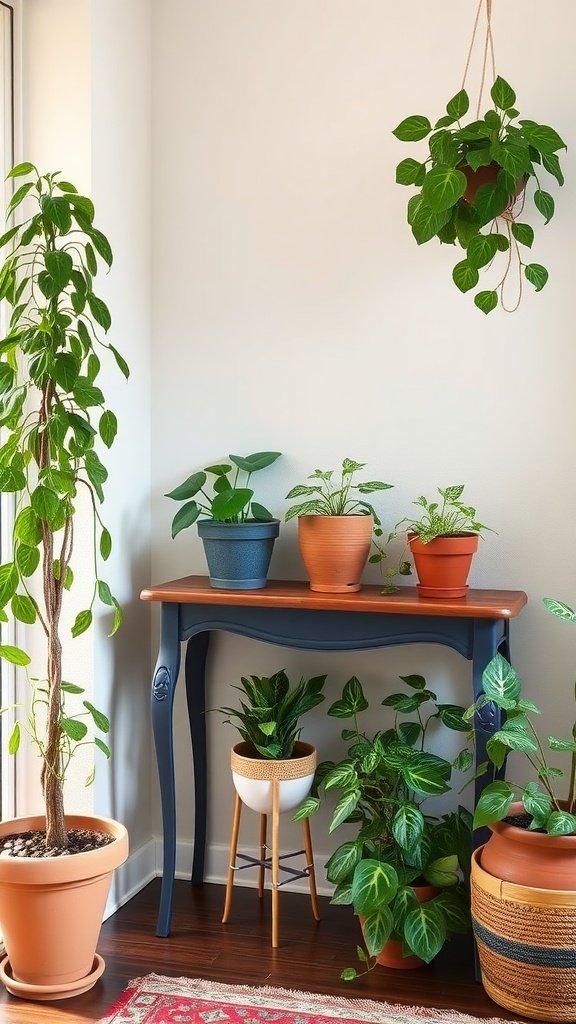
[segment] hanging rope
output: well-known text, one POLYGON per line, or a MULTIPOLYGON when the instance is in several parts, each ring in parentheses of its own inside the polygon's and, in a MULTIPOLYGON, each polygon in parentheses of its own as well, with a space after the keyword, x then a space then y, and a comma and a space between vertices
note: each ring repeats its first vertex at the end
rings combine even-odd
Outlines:
POLYGON ((479 118, 485 84, 487 66, 489 56, 491 61, 492 81, 496 78, 495 56, 492 29, 492 0, 479 0, 474 23, 471 41, 468 51, 462 82, 461 89, 465 88, 478 30, 482 8, 486 6, 486 27, 484 39, 481 78, 476 111, 476 118, 479 118))

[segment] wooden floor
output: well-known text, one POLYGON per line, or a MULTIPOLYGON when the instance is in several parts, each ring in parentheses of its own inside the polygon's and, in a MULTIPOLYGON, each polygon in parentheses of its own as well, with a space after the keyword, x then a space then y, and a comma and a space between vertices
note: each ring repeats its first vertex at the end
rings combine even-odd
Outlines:
POLYGON ((269 892, 261 902, 253 889, 236 887, 230 921, 226 926, 221 926, 224 888, 212 884, 194 888, 185 882, 177 882, 172 936, 161 940, 154 935, 160 887, 157 879, 104 924, 98 949, 107 962, 104 976, 88 994, 56 1003, 34 1004, 9 996, 3 988, 0 994, 0 1024, 77 1024, 100 1020, 132 979, 152 972, 172 976, 200 977, 233 984, 268 985, 351 997, 355 996, 406 1004, 456 1009, 478 1017, 498 1017, 509 1021, 512 1017, 489 1000, 480 983, 475 982, 471 940, 459 936, 449 942, 433 964, 416 970, 392 971, 379 967, 367 976, 347 985, 339 980, 340 971, 347 966, 356 966, 355 949, 360 936, 350 908, 330 906, 327 899, 320 899, 322 919, 318 925, 313 921, 308 897, 283 891, 280 896, 280 947, 274 952, 270 946, 270 915, 269 892))

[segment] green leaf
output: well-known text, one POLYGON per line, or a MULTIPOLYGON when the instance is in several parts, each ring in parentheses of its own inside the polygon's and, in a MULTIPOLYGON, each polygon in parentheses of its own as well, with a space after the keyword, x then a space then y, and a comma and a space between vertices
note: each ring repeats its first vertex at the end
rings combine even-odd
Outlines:
POLYGON ((560 149, 565 149, 566 145, 563 140, 554 129, 548 126, 535 124, 528 124, 525 122, 521 122, 524 137, 530 145, 543 154, 549 155, 554 153, 560 149))
POLYGON ((103 528, 100 538, 100 554, 103 560, 107 560, 111 552, 112 546, 112 542, 110 532, 105 528, 103 528))
POLYGON ((396 813, 392 822, 392 832, 397 843, 402 849, 409 849, 419 844, 425 825, 423 814, 415 805, 407 803, 401 806, 396 813))
POLYGON ((129 378, 130 372, 127 362, 114 346, 110 345, 108 347, 112 353, 119 368, 127 380, 129 378))
POLYGON ((71 630, 72 637, 77 637, 88 630, 92 623, 92 613, 89 609, 81 611, 77 615, 71 630))
POLYGON ((432 128, 431 124, 428 118, 422 115, 411 115, 403 120, 392 133, 397 139, 403 142, 416 142, 422 140, 431 132, 432 128))
POLYGON ((101 602, 111 607, 114 605, 114 599, 111 593, 109 585, 102 580, 98 580, 97 585, 98 595, 101 602))
POLYGON ((172 520, 171 535, 173 539, 183 530, 191 526, 200 517, 201 510, 195 501, 190 501, 180 508, 172 520))
POLYGON ((446 781, 444 769, 442 768, 440 759, 431 754, 421 753, 414 764, 405 764, 401 769, 401 774, 407 786, 413 791, 429 796, 438 795, 448 792, 450 788, 446 781))
POLYGON ((0 394, 5 394, 11 390, 14 384, 15 374, 14 370, 8 363, 0 362, 0 394))
POLYGON ((63 732, 75 742, 79 742, 84 739, 88 731, 86 724, 76 719, 66 717, 62 717, 59 724, 63 732))
POLYGON ((438 716, 443 725, 452 730, 462 732, 469 732, 469 726, 464 719, 464 715, 465 709, 461 706, 450 704, 437 704, 438 716))
POLYGON ((80 370, 80 363, 72 353, 67 352, 65 353, 58 353, 55 358, 53 366, 53 374, 56 381, 63 391, 67 393, 71 392, 78 378, 80 370))
POLYGON ((550 797, 539 789, 537 783, 528 783, 524 790, 522 801, 526 812, 532 816, 533 820, 530 827, 537 829, 544 828, 552 812, 552 803, 550 797))
POLYGON ((576 612, 569 606, 563 602, 553 599, 545 597, 543 599, 543 603, 551 613, 565 621, 573 622, 576 621, 576 612))
POLYGON ((10 562, 0 566, 0 607, 4 607, 16 592, 19 583, 18 572, 14 563, 10 562))
POLYGON ((21 186, 15 191, 8 204, 6 211, 7 219, 13 211, 18 207, 25 198, 33 186, 33 183, 28 183, 21 186))
POLYGON ((558 156, 555 154, 542 154, 542 164, 547 171, 553 175, 561 187, 565 181, 558 156))
POLYGON ((417 161, 412 158, 403 159, 397 166, 396 171, 396 183, 406 185, 421 185, 425 174, 425 164, 417 161))
POLYGON ((498 295, 496 291, 492 290, 488 290, 486 291, 482 291, 477 294, 474 299, 475 305, 486 314, 490 313, 498 304, 498 295))
POLYGON ((40 201, 43 215, 51 222, 51 224, 59 230, 61 234, 66 234, 71 228, 72 221, 69 201, 63 197, 51 197, 45 195, 40 201))
POLYGON ((96 322, 106 331, 111 327, 111 317, 108 308, 104 302, 93 293, 89 292, 87 295, 87 299, 90 310, 96 322))
POLYGON ((340 845, 330 857, 326 865, 326 872, 328 880, 335 885, 339 885, 349 878, 359 862, 361 857, 361 850, 358 843, 350 841, 340 845))
POLYGON ((346 821, 357 806, 361 796, 360 789, 355 789, 344 793, 337 803, 333 815, 329 829, 331 834, 342 822, 346 821))
POLYGON ((394 926, 394 920, 392 912, 388 906, 383 906, 366 916, 362 924, 362 930, 368 951, 371 956, 377 956, 382 950, 385 944, 391 936, 394 926))
POLYGON ((70 281, 73 268, 73 262, 72 258, 68 252, 61 250, 50 250, 46 252, 44 257, 46 269, 48 273, 55 283, 59 291, 62 291, 70 281))
POLYGON ((291 820, 296 821, 301 821, 306 819, 316 812, 320 806, 320 798, 311 796, 304 801, 293 815, 291 820))
POLYGON ((495 235, 480 233, 471 238, 467 248, 467 260, 472 267, 479 269, 489 264, 496 254, 498 246, 495 235))
POLYGON ((40 542, 42 538, 42 530, 37 513, 30 507, 24 507, 18 514, 14 523, 14 535, 22 544, 36 547, 40 542))
POLYGON ((202 488, 205 485, 207 477, 205 472, 196 472, 190 476, 180 485, 164 495, 177 501, 189 499, 195 496, 202 488))
POLYGON ((497 781, 486 786, 482 792, 475 809, 473 824, 474 829, 502 820, 507 814, 514 797, 513 789, 507 782, 497 781))
POLYGON ((482 225, 488 224, 491 221, 502 214, 509 204, 509 197, 508 192, 497 184, 483 184, 477 190, 473 200, 473 206, 482 225))
POLYGON ((404 937, 410 948, 414 953, 427 963, 431 961, 441 949, 446 937, 446 927, 444 918, 441 911, 435 907, 433 901, 428 903, 420 904, 408 914, 404 926, 404 937))
POLYGON ((216 494, 212 501, 212 515, 215 520, 223 522, 232 520, 239 515, 251 501, 254 492, 249 488, 236 488, 234 489, 228 489, 220 494, 216 494))
POLYGON ((470 917, 469 908, 459 892, 452 890, 445 890, 439 894, 434 899, 434 904, 436 908, 441 910, 446 924, 448 933, 466 934, 470 927, 470 917))
POLYGON ((27 595, 14 595, 11 602, 11 608, 14 618, 21 622, 28 624, 33 624, 36 620, 37 614, 35 602, 27 595))
POLYGON ((21 649, 10 645, 0 645, 0 657, 12 664, 22 667, 29 665, 31 660, 28 654, 21 649))
POLYGON ((526 278, 535 288, 537 292, 541 290, 547 282, 548 278, 548 271, 541 265, 533 263, 534 264, 528 264, 524 267, 524 271, 526 278))
POLYGON ((389 864, 378 861, 374 859, 366 858, 358 863, 355 869, 352 884, 353 903, 355 912, 362 915, 367 915, 375 912, 391 902, 398 889, 398 875, 394 868, 389 864))
POLYGON ((84 692, 84 688, 72 683, 66 681, 62 681, 62 688, 63 692, 72 694, 76 695, 80 694, 84 692))
POLYGON ((357 977, 357 971, 353 968, 349 967, 342 970, 340 975, 340 979, 347 982, 352 981, 357 977))
POLYGON ((551 750, 576 752, 576 740, 573 739, 569 740, 564 740, 549 736, 548 739, 548 745, 551 750))
POLYGON ((252 473, 264 469, 271 465, 281 456, 280 452, 267 452, 257 452, 245 457, 230 455, 229 458, 237 467, 248 473, 252 473))
POLYGON ((117 419, 114 413, 110 410, 106 410, 101 415, 99 423, 99 432, 102 439, 107 448, 111 447, 116 436, 117 430, 117 419))
POLYGON ((515 106, 516 98, 516 94, 509 84, 501 77, 497 76, 491 89, 490 94, 495 106, 504 111, 515 106))
POLYGON ((109 759, 111 755, 110 749, 106 743, 99 737, 95 735, 93 742, 104 755, 109 759))
POLYGON ((21 162, 13 167, 6 176, 8 179, 26 175, 36 171, 35 166, 29 162, 21 162))
POLYGON ((481 148, 469 150, 466 155, 466 163, 475 171, 484 166, 489 166, 493 161, 491 146, 486 146, 481 148))
MULTIPOLYGON (((109 267, 112 265, 113 259, 112 251, 109 243, 106 237, 101 232, 96 229, 91 229, 90 236, 92 242, 97 251, 109 267)), ((77 207, 79 197, 74 202, 77 207)))
POLYGON ((369 704, 364 695, 361 684, 357 677, 353 676, 348 680, 344 686, 341 700, 334 702, 330 707, 327 712, 329 716, 340 718, 350 718, 364 710, 368 709, 369 704))
POLYGON ((418 674, 409 674, 411 675, 401 676, 399 678, 412 688, 418 690, 423 690, 426 685, 426 680, 422 675, 418 674))
POLYGON ((26 578, 32 576, 39 564, 40 560, 40 553, 37 547, 20 544, 16 551, 16 564, 22 577, 26 578))
POLYGON ((91 715, 95 725, 101 731, 105 733, 109 733, 110 725, 109 719, 90 702, 85 700, 83 704, 91 715))
POLYGON ((528 247, 529 248, 532 246, 534 238, 534 230, 530 225, 519 222, 512 222, 511 227, 512 235, 519 243, 528 247))
POLYGON ((554 215, 555 205, 553 197, 548 193, 538 189, 534 193, 533 197, 535 206, 545 219, 546 225, 554 215))
POLYGON ((468 112, 469 106, 469 98, 467 93, 463 88, 449 101, 446 107, 447 113, 451 119, 459 120, 468 112))
POLYGON ((425 870, 425 877, 428 883, 440 888, 445 888, 456 885, 459 879, 458 870, 459 869, 458 858, 456 854, 449 855, 437 858, 428 865, 425 870))
POLYGON ((576 835, 576 816, 560 809, 551 813, 547 823, 547 833, 552 836, 571 835, 576 835))
POLYGON ((483 673, 482 680, 483 689, 486 696, 504 710, 510 710, 514 708, 521 692, 521 684, 518 675, 509 663, 501 654, 497 653, 488 664, 483 673))
MULTIPOLYGON (((466 258, 455 265, 452 274, 453 281, 459 289, 464 293, 477 285, 479 278, 478 270, 469 263, 466 258)), ((484 236, 475 236, 479 238, 484 236)))
POLYGON ((52 490, 40 484, 36 487, 31 496, 31 504, 34 511, 40 520, 44 520, 49 524, 53 523, 56 519, 60 511, 60 500, 57 494, 52 490))
POLYGON ((467 180, 463 172, 452 167, 439 165, 433 168, 427 173, 422 186, 422 195, 434 213, 441 213, 453 207, 463 195, 467 187, 467 180))
POLYGON ((250 513, 252 518, 258 522, 271 522, 274 518, 271 512, 258 502, 252 502, 250 506, 250 513))

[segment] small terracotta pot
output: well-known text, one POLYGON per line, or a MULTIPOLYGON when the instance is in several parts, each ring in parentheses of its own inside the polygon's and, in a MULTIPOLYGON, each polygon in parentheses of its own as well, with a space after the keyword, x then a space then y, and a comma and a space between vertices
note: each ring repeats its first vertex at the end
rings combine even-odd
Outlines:
MULTIPOLYGON (((489 825, 492 834, 482 850, 481 863, 482 869, 497 878, 516 884, 554 890, 576 891, 576 836, 552 836, 522 828, 504 821, 489 825)), ((511 804, 508 814, 512 816, 525 813, 521 802, 511 804)))
MULTIPOLYGON (((426 965, 422 959, 415 955, 402 956, 403 945, 401 940, 391 938, 386 943, 381 951, 376 957, 376 962, 380 965, 393 969, 415 969, 426 965)), ((426 903, 433 899, 440 891, 437 887, 425 884, 412 886, 419 903, 426 903)), ((360 923, 363 924, 363 918, 359 917, 360 923)))
MULTIPOLYGON (((469 204, 473 204, 476 193, 481 186, 487 184, 496 184, 498 174, 502 168, 498 163, 492 163, 474 170, 467 163, 463 163, 458 166, 458 170, 462 171, 467 179, 468 184, 463 196, 463 199, 469 204)), ((518 182, 517 186, 514 192, 510 197, 510 205, 515 200, 524 188, 526 183, 524 175, 518 182)))
POLYGON ((478 546, 478 534, 468 534, 451 537, 437 537, 425 545, 415 534, 409 534, 408 539, 419 581, 418 594, 423 597, 452 599, 465 596, 468 589, 467 582, 473 556, 478 546))
POLYGON ((298 518, 298 537, 300 549, 309 579, 311 590, 326 593, 358 592, 361 588, 361 577, 368 558, 372 540, 373 517, 368 515, 323 516, 310 515, 298 518))
POLYGON ((265 759, 259 756, 251 744, 245 741, 237 743, 231 750, 231 764, 234 786, 243 803, 259 814, 271 814, 273 799, 273 780, 279 781, 279 812, 283 813, 297 807, 308 795, 312 786, 317 760, 316 748, 304 741, 296 741, 292 758, 280 760, 265 759))
MULTIPOLYGON (((8 956, 0 966, 0 976, 11 994, 31 1000, 53 1000, 76 996, 92 987, 104 969, 104 961, 95 952, 113 871, 126 860, 128 853, 128 835, 124 826, 110 819, 67 814, 65 827, 86 829, 112 834, 115 841, 95 850, 71 855, 35 859, 8 857, 0 857, 0 924, 8 956)), ((10 820, 0 823, 0 836, 45 828, 45 817, 37 816, 10 820)))

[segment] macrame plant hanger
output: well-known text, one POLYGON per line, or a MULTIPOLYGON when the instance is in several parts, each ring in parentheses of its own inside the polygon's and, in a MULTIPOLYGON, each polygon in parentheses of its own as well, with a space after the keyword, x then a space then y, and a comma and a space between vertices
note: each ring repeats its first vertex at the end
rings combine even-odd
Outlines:
MULTIPOLYGON (((522 269, 518 243, 512 233, 511 227, 516 218, 516 209, 520 215, 524 207, 524 190, 523 187, 517 201, 513 196, 508 208, 499 215, 505 226, 509 244, 507 264, 502 277, 495 289, 500 294, 500 305, 505 312, 514 312, 518 309, 522 296, 522 269), (505 285, 516 264, 518 285, 516 298, 513 305, 507 306, 504 297, 505 285)), ((492 28, 492 0, 479 0, 476 13, 462 80, 461 89, 465 89, 469 76, 471 63, 476 43, 479 38, 479 27, 483 8, 486 15, 486 24, 482 46, 482 59, 476 109, 476 118, 479 119, 486 82, 487 70, 489 66, 492 73, 492 81, 496 80, 496 68, 494 44, 492 28)))

